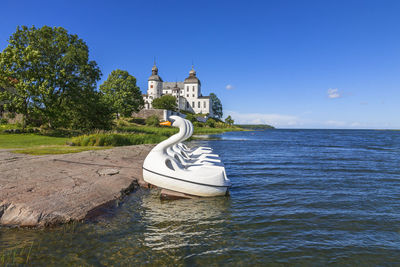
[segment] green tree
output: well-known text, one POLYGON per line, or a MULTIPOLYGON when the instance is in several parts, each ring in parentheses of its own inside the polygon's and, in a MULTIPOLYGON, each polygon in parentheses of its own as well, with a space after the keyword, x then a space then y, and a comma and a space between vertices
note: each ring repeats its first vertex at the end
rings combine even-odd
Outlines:
POLYGON ((234 121, 230 115, 225 119, 225 123, 226 123, 231 126, 234 124, 234 121))
POLYGON ((177 110, 177 106, 176 99, 174 96, 170 95, 166 95, 162 96, 153 100, 152 104, 154 109, 165 109, 174 111, 177 110))
POLYGON ((117 69, 111 72, 107 79, 100 87, 100 91, 104 93, 104 96, 106 100, 113 109, 116 114, 117 112, 117 119, 120 115, 127 116, 131 116, 132 113, 138 111, 144 107, 144 101, 139 88, 136 84, 136 78, 128 73, 127 71, 117 69))
POLYGON ((96 114, 100 114, 101 119, 107 119, 109 110, 101 99, 102 97, 96 90, 96 83, 100 79, 101 73, 96 62, 89 60, 89 49, 85 42, 76 35, 70 34, 62 27, 53 27, 44 26, 40 28, 22 26, 17 28, 16 32, 9 38, 9 44, 0 54, 0 87, 14 89, 3 91, 0 95, 0 101, 7 101, 5 108, 23 115, 24 126, 31 121, 39 118, 41 122, 53 128, 60 127, 83 128, 109 124, 110 119, 99 124, 91 120, 96 120, 96 114), (98 101, 94 103, 90 101, 98 101))
POLYGON ((213 93, 212 94, 211 92, 210 97, 212 104, 212 109, 214 116, 218 118, 222 118, 223 114, 223 109, 222 104, 219 98, 213 93))

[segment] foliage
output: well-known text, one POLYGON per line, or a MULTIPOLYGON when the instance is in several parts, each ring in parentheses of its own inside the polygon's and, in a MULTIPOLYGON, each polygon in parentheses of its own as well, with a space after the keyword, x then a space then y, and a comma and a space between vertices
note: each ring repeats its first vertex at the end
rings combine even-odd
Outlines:
POLYGON ((8 123, 8 120, 5 118, 1 118, 0 120, 0 124, 4 124, 3 125, 8 123))
POLYGON ((215 128, 216 121, 214 119, 210 118, 206 121, 206 124, 208 127, 215 128))
POLYGON ((194 127, 204 127, 204 123, 200 122, 195 121, 197 122, 193 122, 194 127))
POLYGON ((144 104, 140 89, 136 84, 136 78, 128 73, 128 71, 120 70, 118 69, 111 72, 107 79, 100 87, 100 91, 103 93, 107 103, 111 106, 114 112, 117 113, 117 118, 119 115, 126 116, 131 116, 132 113, 138 111, 143 108, 144 104))
POLYGON ((276 128, 272 126, 267 124, 252 124, 254 125, 248 124, 241 124, 239 125, 235 125, 238 127, 246 129, 259 130, 270 129, 274 129, 276 128))
POLYGON ((225 123, 226 123, 231 126, 234 124, 234 121, 230 115, 225 119, 225 123))
POLYGON ((149 117, 146 120, 146 125, 151 126, 158 127, 160 122, 157 116, 155 115, 153 115, 149 117))
POLYGON ((143 118, 131 118, 129 121, 129 122, 142 125, 145 125, 145 119, 143 118))
POLYGON ((234 131, 245 131, 241 128, 219 128, 201 127, 203 128, 196 127, 194 130, 194 134, 197 135, 214 134, 220 134, 225 132, 234 131))
POLYGON ((212 109, 214 116, 218 118, 222 118, 223 114, 223 109, 222 104, 219 98, 213 93, 210 94, 210 99, 212 103, 212 109))
POLYGON ((177 106, 176 99, 174 96, 170 95, 166 95, 162 96, 153 100, 152 104, 154 109, 165 109, 175 111, 177 110, 177 106))
POLYGON ((178 129, 173 127, 161 127, 143 126, 130 126, 126 127, 120 127, 116 130, 120 133, 134 133, 153 134, 160 135, 169 137, 170 136, 178 132, 178 129))
POLYGON ((193 114, 187 114, 185 118, 186 119, 192 122, 193 123, 197 122, 196 116, 193 114))
POLYGON ((130 145, 147 144, 151 144, 158 143, 166 139, 168 137, 154 134, 129 134, 107 133, 103 133, 101 134, 95 134, 79 136, 79 137, 72 138, 71 143, 76 146, 123 146, 130 145))
POLYGON ((70 34, 62 27, 56 27, 52 28, 47 26, 40 28, 22 26, 17 28, 16 32, 9 38, 9 44, 0 54, 0 87, 9 88, 0 93, 0 101, 5 101, 4 106, 6 110, 23 115, 23 128, 28 123, 35 121, 47 124, 53 128, 61 127, 90 129, 97 128, 109 128, 111 121, 109 114, 110 110, 102 99, 102 94, 96 92, 96 82, 100 79, 101 73, 96 62, 89 60, 89 49, 85 42, 76 35, 70 34))

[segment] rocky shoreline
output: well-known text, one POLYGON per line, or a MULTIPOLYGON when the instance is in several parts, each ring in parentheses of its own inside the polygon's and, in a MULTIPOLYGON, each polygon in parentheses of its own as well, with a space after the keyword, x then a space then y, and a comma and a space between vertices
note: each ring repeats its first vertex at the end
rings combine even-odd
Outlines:
POLYGON ((101 208, 115 202, 137 188, 140 184, 146 187, 142 175, 142 166, 145 158, 154 145, 136 145, 103 150, 89 151, 71 154, 35 156, 13 153, 7 150, 0 150, 0 225, 34 227, 41 227, 82 220, 96 216, 100 213, 101 208))

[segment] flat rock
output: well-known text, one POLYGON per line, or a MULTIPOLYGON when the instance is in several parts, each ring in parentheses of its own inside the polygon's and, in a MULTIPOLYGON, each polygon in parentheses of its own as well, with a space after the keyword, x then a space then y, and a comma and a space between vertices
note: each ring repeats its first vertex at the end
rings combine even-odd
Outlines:
POLYGON ((154 145, 138 145, 134 146, 119 147, 105 150, 88 151, 72 154, 38 156, 15 154, 7 150, 0 150, 0 224, 14 226, 47 226, 77 220, 82 220, 98 213, 99 208, 108 205, 136 188, 138 184, 143 184, 142 169, 143 161, 154 145))
POLYGON ((114 175, 119 173, 119 170, 115 169, 102 169, 98 171, 98 174, 101 175, 114 175))

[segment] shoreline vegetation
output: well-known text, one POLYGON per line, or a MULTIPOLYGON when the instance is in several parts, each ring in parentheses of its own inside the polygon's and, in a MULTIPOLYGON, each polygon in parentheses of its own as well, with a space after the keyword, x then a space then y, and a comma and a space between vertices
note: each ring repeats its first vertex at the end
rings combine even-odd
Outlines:
MULTIPOLYGON (((115 125, 111 131, 95 131, 87 133, 63 129, 26 128, 24 131, 20 124, 0 124, 0 149, 8 149, 13 152, 34 155, 62 154, 75 153, 91 150, 96 150, 107 149, 118 146, 123 146, 145 144, 156 144, 166 139, 172 135, 178 132, 178 129, 166 127, 156 127, 158 120, 151 125, 141 124, 137 123, 138 119, 126 118, 115 119, 115 125)), ((246 129, 221 122, 217 122, 212 125, 208 125, 205 123, 195 122, 195 128, 194 135, 201 135, 218 134, 231 131, 245 131, 246 129)))
POLYGON ((261 130, 270 129, 274 129, 276 128, 272 126, 267 124, 238 124, 234 125, 236 126, 243 129, 252 130, 261 130))

